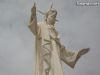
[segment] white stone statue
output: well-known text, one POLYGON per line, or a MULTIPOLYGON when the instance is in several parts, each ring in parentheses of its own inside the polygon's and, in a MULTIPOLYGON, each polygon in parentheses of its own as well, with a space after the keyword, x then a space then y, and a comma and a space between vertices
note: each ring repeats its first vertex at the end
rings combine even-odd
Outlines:
POLYGON ((64 75, 63 72, 61 62, 62 61, 68 65, 72 68, 74 68, 75 65, 78 60, 82 55, 86 54, 89 50, 89 48, 87 48, 81 49, 75 52, 70 51, 65 48, 61 43, 59 38, 59 34, 56 30, 55 27, 55 23, 57 20, 56 21, 57 12, 56 10, 52 8, 52 5, 51 8, 45 13, 44 13, 40 11, 39 12, 45 15, 45 20, 42 22, 38 22, 37 24, 36 9, 36 5, 34 2, 34 5, 31 10, 31 16, 29 24, 29 26, 28 26, 31 31, 35 36, 35 52, 36 56, 35 63, 35 74, 33 75, 64 75))

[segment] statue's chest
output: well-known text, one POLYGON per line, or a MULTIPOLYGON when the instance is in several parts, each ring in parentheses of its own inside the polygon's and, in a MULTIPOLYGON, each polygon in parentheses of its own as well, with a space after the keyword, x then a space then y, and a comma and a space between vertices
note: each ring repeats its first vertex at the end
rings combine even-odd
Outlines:
POLYGON ((58 33, 55 28, 56 27, 48 25, 48 28, 50 37, 55 38, 59 37, 58 36, 58 33))
POLYGON ((41 38, 50 40, 50 37, 55 38, 53 39, 59 38, 58 32, 56 31, 55 27, 51 25, 47 25, 46 23, 42 23, 39 25, 40 31, 40 36, 41 38))

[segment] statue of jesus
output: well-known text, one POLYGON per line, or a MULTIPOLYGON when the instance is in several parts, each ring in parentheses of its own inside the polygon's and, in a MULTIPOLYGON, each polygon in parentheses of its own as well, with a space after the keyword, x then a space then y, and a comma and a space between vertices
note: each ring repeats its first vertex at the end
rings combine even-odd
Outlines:
POLYGON ((74 52, 65 48, 65 47, 60 41, 59 34, 55 28, 55 23, 57 20, 56 18, 57 14, 57 10, 56 10, 51 6, 47 12, 45 13, 44 13, 40 11, 39 12, 43 14, 44 14, 45 18, 43 22, 37 22, 37 17, 36 13, 37 9, 36 10, 36 5, 34 2, 34 5, 31 10, 31 15, 30 19, 29 26, 28 26, 32 33, 34 34, 35 38, 35 51, 36 55, 35 64, 35 74, 33 75, 64 75, 63 72, 62 65, 61 61, 62 61, 68 65, 72 68, 74 68, 76 63, 81 56, 85 54, 89 51, 89 48, 80 49, 80 50, 74 52))

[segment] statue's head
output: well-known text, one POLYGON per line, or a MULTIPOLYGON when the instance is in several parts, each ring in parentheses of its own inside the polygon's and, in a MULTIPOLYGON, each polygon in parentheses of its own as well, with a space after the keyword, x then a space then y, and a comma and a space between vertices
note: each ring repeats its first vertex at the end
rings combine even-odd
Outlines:
POLYGON ((40 11, 39 12, 45 15, 45 21, 50 24, 54 25, 57 20, 56 19, 57 14, 57 10, 52 8, 52 4, 51 6, 47 12, 45 13, 44 13, 40 11))
POLYGON ((50 9, 46 14, 46 18, 45 19, 48 23, 53 24, 55 24, 57 13, 58 12, 54 9, 50 9))
POLYGON ((51 5, 50 9, 47 11, 45 20, 46 20, 47 23, 54 25, 56 20, 57 12, 57 10, 52 8, 53 5, 51 5))

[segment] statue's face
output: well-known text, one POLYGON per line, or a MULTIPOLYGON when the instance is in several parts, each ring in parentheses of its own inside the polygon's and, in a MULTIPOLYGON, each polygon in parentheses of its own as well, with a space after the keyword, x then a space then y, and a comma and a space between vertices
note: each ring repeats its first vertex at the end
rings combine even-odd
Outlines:
POLYGON ((56 17, 57 15, 57 11, 55 10, 50 10, 49 12, 48 10, 47 21, 47 22, 51 24, 55 24, 56 17))

